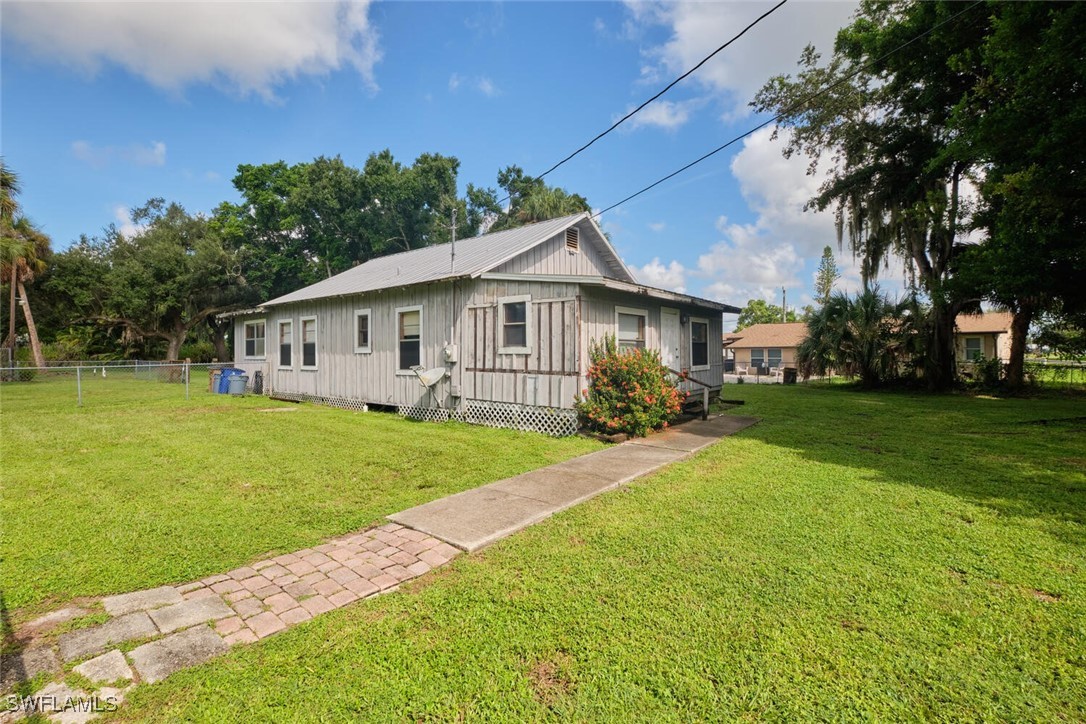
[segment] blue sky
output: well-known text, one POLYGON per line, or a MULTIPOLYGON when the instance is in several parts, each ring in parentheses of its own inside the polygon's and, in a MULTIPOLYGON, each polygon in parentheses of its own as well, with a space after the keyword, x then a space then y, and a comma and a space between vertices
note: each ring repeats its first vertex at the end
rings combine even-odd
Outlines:
MULTIPOLYGON (((266 3, 6 3, 3 8, 1 143, 5 162, 22 176, 24 209, 63 249, 82 233, 94 234, 110 223, 127 224, 126 210, 156 195, 181 203, 191 211, 209 211, 222 200, 238 200, 230 181, 238 163, 297 162, 337 154, 361 167, 369 153, 387 148, 404 164, 426 151, 456 156, 461 162, 460 183, 495 186, 498 169, 514 162, 531 174, 543 171, 686 70, 771 6, 765 3, 376 3, 352 2, 266 3)), ((805 174, 805 160, 783 160, 779 145, 764 131, 601 218, 602 224, 642 281, 742 305, 750 297, 778 300, 784 285, 790 304, 809 302, 815 267, 824 245, 836 245, 831 218, 801 211, 818 180, 805 174)), ((806 42, 829 51, 835 30, 847 22, 854 3, 791 1, 667 95, 546 179, 587 197, 597 209, 613 203, 760 122, 745 104, 769 75, 792 70, 806 42)), ((857 274, 846 250, 837 256, 846 273, 841 287, 854 288, 857 274)))

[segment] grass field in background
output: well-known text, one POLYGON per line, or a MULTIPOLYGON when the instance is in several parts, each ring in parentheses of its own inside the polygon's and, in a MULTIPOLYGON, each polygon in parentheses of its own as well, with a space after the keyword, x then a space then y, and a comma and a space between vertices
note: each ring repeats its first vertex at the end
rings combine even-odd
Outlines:
MULTIPOLYGON (((115 717, 130 720, 507 720, 950 719, 1083 720, 1086 714, 1086 410, 1082 396, 1030 400, 863 393, 838 386, 745 386, 725 391, 748 402, 738 412, 762 416, 762 423, 659 473, 577 507, 404 587, 402 591, 348 606, 135 693, 115 717)), ((232 406, 230 416, 252 426, 289 418, 291 437, 336 416, 331 411, 263 416, 232 406)), ((455 433, 484 440, 487 430, 450 428, 455 433)), ((404 474, 415 478, 429 469, 421 465, 404 474)), ((226 530, 216 547, 233 545, 226 530)))
POLYGON ((599 443, 577 438, 562 439, 454 424, 439 426, 407 421, 388 413, 359 413, 306 404, 294 405, 256 397, 238 398, 208 394, 206 379, 194 377, 187 402, 183 385, 132 379, 132 375, 110 369, 106 376, 88 374, 83 379, 84 407, 77 408, 75 378, 43 373, 29 383, 0 383, 0 435, 3 441, 3 494, 0 498, 0 550, 4 551, 0 585, 4 607, 27 615, 75 597, 107 594, 195 579, 237 567, 266 552, 295 550, 380 521, 386 514, 599 448, 599 443))

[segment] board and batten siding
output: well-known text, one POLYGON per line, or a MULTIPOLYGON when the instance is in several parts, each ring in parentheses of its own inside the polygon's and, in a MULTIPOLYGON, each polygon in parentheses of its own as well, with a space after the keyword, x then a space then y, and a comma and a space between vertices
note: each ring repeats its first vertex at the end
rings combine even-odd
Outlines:
MULTIPOLYGON (((265 387, 270 391, 355 400, 384 405, 430 404, 429 392, 422 387, 415 373, 397 370, 398 334, 397 309, 421 306, 421 365, 427 369, 446 365, 444 354, 445 345, 454 339, 452 329, 459 324, 459 289, 454 304, 454 283, 445 282, 344 297, 323 299, 271 307, 264 314, 240 318, 235 323, 235 365, 251 373, 255 364, 264 371, 265 387), (244 359, 244 321, 262 317, 267 323, 267 356, 262 363, 244 359), (301 369, 301 319, 315 316, 317 323, 317 364, 315 369, 301 369), (292 364, 287 368, 279 367, 278 322, 289 319, 293 323, 292 364), (355 352, 355 312, 364 309, 370 310, 370 352, 355 352)), ((451 387, 456 381, 447 377, 435 387, 437 402, 448 407, 451 387)))
POLYGON ((460 358, 462 398, 529 405, 570 408, 581 377, 582 355, 578 343, 578 284, 524 280, 510 281, 478 280, 466 300, 460 358), (527 297, 527 338, 529 351, 525 353, 502 353, 502 334, 499 305, 502 300, 511 297, 527 297))
MULTIPOLYGON (((690 370, 690 377, 709 384, 713 388, 719 388, 723 381, 723 355, 722 344, 713 341, 722 339, 722 314, 716 310, 654 298, 649 296, 585 286, 582 296, 582 315, 581 346, 587 351, 593 343, 600 341, 609 335, 617 335, 617 307, 647 311, 645 342, 647 348, 660 350, 661 346, 661 308, 677 309, 680 315, 708 322, 708 353, 709 369, 690 370)), ((680 326, 680 339, 679 343, 680 369, 691 369, 691 325, 688 321, 680 326)), ((693 392, 699 391, 702 387, 689 383, 682 383, 681 388, 693 392)))
POLYGON ((615 276, 614 271, 610 270, 594 243, 589 243, 586 232, 582 232, 578 251, 572 251, 566 248, 564 231, 494 269, 495 273, 554 275, 615 276))

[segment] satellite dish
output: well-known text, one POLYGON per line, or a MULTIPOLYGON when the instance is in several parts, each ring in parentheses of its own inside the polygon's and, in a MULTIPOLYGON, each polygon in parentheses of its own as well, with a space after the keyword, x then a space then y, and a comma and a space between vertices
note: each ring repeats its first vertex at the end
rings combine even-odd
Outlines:
POLYGON ((434 387, 447 375, 447 371, 445 367, 433 368, 428 370, 420 366, 414 366, 410 369, 415 373, 423 387, 429 390, 432 401, 436 404, 437 402, 434 387))

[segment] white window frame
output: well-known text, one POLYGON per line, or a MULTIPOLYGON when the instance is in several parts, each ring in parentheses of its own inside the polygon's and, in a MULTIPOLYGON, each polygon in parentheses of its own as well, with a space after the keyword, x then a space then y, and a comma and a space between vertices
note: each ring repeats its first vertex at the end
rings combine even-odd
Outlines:
POLYGON ((423 305, 413 305, 411 306, 399 307, 395 309, 395 353, 396 367, 395 374, 398 376, 415 376, 415 373, 409 369, 401 369, 400 352, 400 345, 401 341, 399 337, 400 329, 400 318, 402 313, 416 311, 419 313, 419 365, 425 367, 423 342, 425 330, 425 322, 424 318, 423 305))
POLYGON ((784 361, 783 348, 765 348, 765 357, 767 366, 771 369, 778 368, 778 369, 784 366, 784 361), (776 350, 780 353, 776 356, 777 360, 777 364, 773 366, 772 362, 773 356, 771 351, 776 350))
POLYGON ((707 370, 711 369, 711 364, 710 335, 711 327, 707 318, 690 317, 689 322, 689 349, 690 371, 696 371, 707 370), (693 347, 694 343, 693 326, 696 323, 706 324, 706 365, 693 365, 693 347))
POLYGON ((355 309, 353 332, 355 345, 353 350, 357 354, 367 354, 372 352, 373 322, 372 310, 369 308, 355 309), (362 346, 358 345, 358 319, 364 315, 367 319, 368 339, 366 345, 362 346))
POLYGON ((243 359, 250 360, 263 360, 266 358, 267 344, 267 326, 266 319, 255 319, 245 321, 243 324, 242 345, 243 359), (259 324, 264 326, 264 346, 265 354, 259 355, 249 355, 247 352, 247 331, 250 326, 259 324))
POLYGON ((300 369, 307 371, 314 371, 318 369, 319 365, 319 338, 320 332, 318 318, 315 314, 299 317, 299 335, 300 369), (314 365, 304 365, 305 355, 305 322, 312 321, 314 325, 314 365))
POLYGON ((984 353, 984 338, 980 336, 971 335, 963 338, 963 350, 964 360, 967 362, 975 362, 978 357, 983 357, 984 353), (976 339, 979 344, 979 348, 977 351, 977 356, 971 356, 970 353, 969 342, 976 339))
POLYGON ((515 296, 502 297, 497 300, 498 306, 498 326, 501 344, 498 349, 498 354, 531 354, 533 349, 532 345, 533 333, 531 295, 517 295, 515 296), (525 302, 525 338, 526 344, 522 346, 505 346, 505 304, 525 302))
POLYGON ((644 346, 641 348, 648 348, 649 315, 647 309, 643 309, 624 307, 615 305, 615 335, 616 345, 621 352, 622 348, 622 341, 619 336, 619 315, 624 314, 643 317, 644 323, 644 346))
POLYGON ((296 337, 294 333, 294 318, 276 319, 276 363, 277 369, 284 370, 293 370, 295 357, 295 352, 297 348, 296 337), (285 366, 281 362, 281 333, 283 325, 290 325, 291 335, 291 341, 290 364, 285 366))

